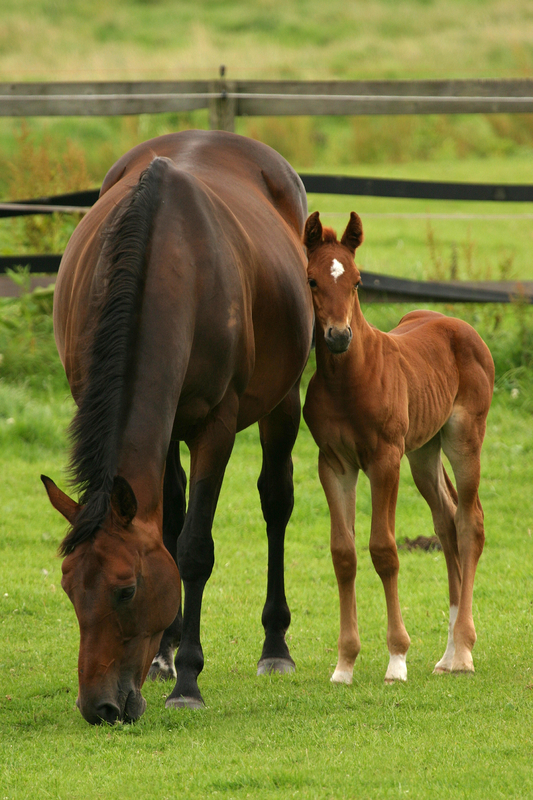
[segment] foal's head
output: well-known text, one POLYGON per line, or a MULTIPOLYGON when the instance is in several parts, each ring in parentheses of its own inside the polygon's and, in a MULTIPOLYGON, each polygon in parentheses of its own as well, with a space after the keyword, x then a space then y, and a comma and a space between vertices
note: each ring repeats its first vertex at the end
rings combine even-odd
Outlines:
POLYGON ((319 216, 319 212, 313 212, 306 221, 303 242, 307 249, 308 257, 308 281, 312 291, 317 326, 323 327, 326 346, 334 354, 344 353, 348 348, 352 339, 351 320, 358 287, 361 281, 361 275, 354 262, 355 251, 363 241, 363 233, 361 219, 355 212, 351 212, 350 220, 340 242, 332 228, 323 228, 319 216))

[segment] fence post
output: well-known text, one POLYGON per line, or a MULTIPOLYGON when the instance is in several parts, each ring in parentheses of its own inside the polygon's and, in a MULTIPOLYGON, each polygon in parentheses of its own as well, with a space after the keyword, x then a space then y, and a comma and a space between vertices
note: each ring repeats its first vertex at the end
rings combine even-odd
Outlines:
POLYGON ((236 99, 227 97, 228 93, 235 93, 236 89, 236 82, 225 80, 225 66, 220 66, 220 79, 209 83, 209 92, 218 94, 219 96, 209 99, 209 125, 211 130, 221 130, 234 132, 235 126, 236 99))

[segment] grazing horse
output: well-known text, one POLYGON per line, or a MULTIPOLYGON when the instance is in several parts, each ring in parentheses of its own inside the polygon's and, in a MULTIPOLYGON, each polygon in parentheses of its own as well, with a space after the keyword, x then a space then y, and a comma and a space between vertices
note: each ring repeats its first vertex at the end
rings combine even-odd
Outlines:
POLYGON ((266 635, 257 673, 293 671, 294 665, 284 638, 291 619, 284 592, 284 535, 293 506, 292 451, 300 420, 299 380, 309 354, 312 335, 312 305, 301 238, 307 213, 306 195, 299 177, 279 154, 259 142, 225 132, 189 131, 159 137, 135 147, 111 168, 104 180, 98 201, 76 228, 64 254, 55 289, 54 322, 56 342, 78 408, 72 426, 71 470, 81 494, 79 504, 42 476, 52 504, 72 525, 59 550, 64 557, 62 585, 75 607, 80 629, 78 706, 89 723, 135 720, 146 708, 140 690, 146 676, 177 679, 165 706, 203 706, 197 680, 205 662, 199 637, 202 594, 214 563, 212 524, 221 485, 237 432, 258 421, 263 460, 258 485, 268 540, 267 595, 262 620, 266 635), (185 474, 180 462, 179 441, 185 442, 191 453, 188 506, 185 474), (184 587, 183 619, 180 608, 180 574, 184 587), (172 658, 181 634, 175 665, 172 658))
POLYGON ((338 643, 338 662, 331 681, 351 684, 355 660, 360 650, 355 597, 356 555, 354 537, 356 483, 360 469, 370 478, 372 509, 370 549, 373 564, 384 585, 388 620, 387 641, 390 659, 385 678, 386 683, 407 679, 406 656, 410 641, 401 616, 397 585, 399 566, 395 537, 395 513, 402 455, 406 452, 416 486, 430 507, 436 532, 442 544, 447 566, 450 602, 448 643, 443 657, 436 665, 435 672, 473 672, 472 651, 476 637, 472 616, 472 599, 475 570, 484 545, 483 513, 478 494, 480 475, 480 453, 493 389, 494 367, 490 352, 477 333, 466 322, 429 311, 412 311, 389 333, 381 332, 365 321, 356 292, 362 278, 354 262, 355 251, 363 239, 362 223, 353 211, 340 243, 332 229, 323 229, 317 211, 307 219, 303 240, 308 252, 308 280, 312 291, 316 321, 316 372, 309 385, 303 415, 319 448, 319 475, 329 506, 331 521, 331 551, 340 596, 340 633, 338 643), (441 447, 451 463, 457 486, 456 492, 441 462, 441 447))

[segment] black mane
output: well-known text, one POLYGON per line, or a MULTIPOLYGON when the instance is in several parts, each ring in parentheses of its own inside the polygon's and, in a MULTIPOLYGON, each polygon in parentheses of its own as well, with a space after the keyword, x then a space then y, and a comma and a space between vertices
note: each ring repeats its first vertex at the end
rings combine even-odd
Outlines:
POLYGON ((88 375, 79 406, 70 428, 72 447, 70 466, 72 481, 80 493, 80 502, 83 506, 72 528, 59 547, 61 556, 72 552, 79 543, 92 537, 101 526, 110 509, 110 498, 117 467, 118 450, 127 403, 128 376, 131 371, 145 276, 147 247, 151 234, 153 219, 159 204, 160 186, 166 159, 156 158, 142 174, 138 183, 131 191, 107 235, 103 252, 106 272, 104 276, 105 294, 97 303, 94 313, 98 320, 92 337, 88 375))

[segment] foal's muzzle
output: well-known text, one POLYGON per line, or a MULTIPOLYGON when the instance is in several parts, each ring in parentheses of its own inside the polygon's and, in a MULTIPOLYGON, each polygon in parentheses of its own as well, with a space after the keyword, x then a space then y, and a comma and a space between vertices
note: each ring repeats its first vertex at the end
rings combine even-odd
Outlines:
POLYGON ((325 332, 325 341, 328 348, 332 353, 338 354, 346 352, 352 340, 353 335, 351 327, 347 326, 346 328, 342 329, 331 327, 325 332))

